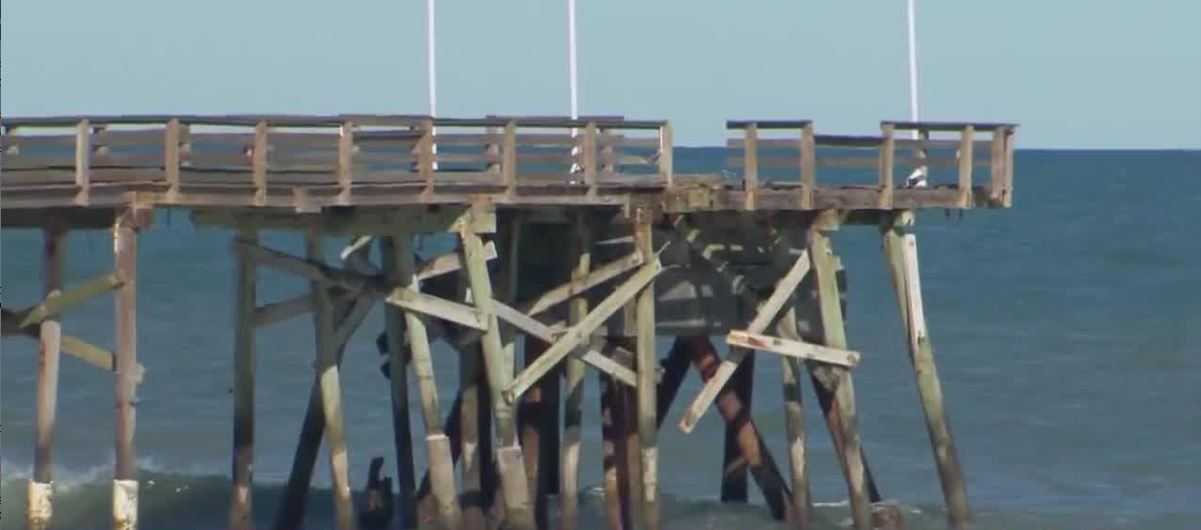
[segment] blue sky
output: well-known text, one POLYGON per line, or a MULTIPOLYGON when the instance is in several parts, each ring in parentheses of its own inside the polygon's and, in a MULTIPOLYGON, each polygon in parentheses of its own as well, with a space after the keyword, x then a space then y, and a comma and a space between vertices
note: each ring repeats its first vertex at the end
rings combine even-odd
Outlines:
MULTIPOLYGON (((328 113, 351 112, 419 113, 425 110, 424 4, 422 0, 315 2, 212 0, 206 2, 2 0, 0 111, 9 116, 78 113, 328 113)), ((904 0, 867 2, 579 0, 581 111, 673 120, 678 145, 722 144, 726 118, 811 118, 825 132, 871 132, 881 120, 908 116, 904 0)), ((1020 122, 1019 143, 1024 147, 1201 147, 1201 0, 1081 0, 982 2, 917 0, 923 118, 945 120, 998 120, 1020 122)), ((439 111, 444 116, 476 116, 491 113, 567 114, 565 0, 438 1, 439 111)))

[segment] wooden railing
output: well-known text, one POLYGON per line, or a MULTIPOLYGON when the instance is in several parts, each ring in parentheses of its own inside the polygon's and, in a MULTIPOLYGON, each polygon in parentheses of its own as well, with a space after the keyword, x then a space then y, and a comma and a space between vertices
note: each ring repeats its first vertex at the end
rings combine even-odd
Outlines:
POLYGON ((423 116, 342 115, 325 117, 295 116, 165 116, 5 118, 0 143, 0 183, 6 188, 37 186, 77 187, 76 203, 84 204, 93 186, 125 182, 151 182, 165 185, 168 197, 195 190, 252 187, 260 204, 270 194, 300 187, 332 190, 342 203, 348 201, 353 187, 390 184, 420 186, 425 194, 444 186, 495 187, 514 194, 522 187, 550 187, 595 195, 600 187, 667 186, 671 181, 671 128, 667 122, 626 120, 621 118, 491 117, 480 119, 435 119, 423 116))
MULTIPOLYGON (((739 132, 727 141, 727 167, 740 174, 744 190, 752 191, 766 186, 799 186, 803 208, 814 208, 813 198, 818 189, 818 169, 825 168, 844 170, 870 170, 876 174, 872 184, 878 191, 878 208, 892 209, 897 185, 897 167, 908 169, 922 188, 954 189, 958 195, 958 207, 971 208, 974 200, 973 169, 977 166, 989 167, 991 174, 987 187, 989 204, 996 206, 1011 207, 1013 184, 1013 134, 1017 125, 994 123, 901 122, 881 122, 881 135, 862 136, 815 134, 811 121, 742 120, 727 122, 727 129, 739 132), (944 181, 937 178, 947 168, 955 170, 953 181, 944 181), (770 182, 765 177, 765 170, 774 170, 770 182), (902 137, 903 132, 913 132, 912 138, 902 137), (977 140, 980 134, 987 135, 985 140, 977 140), (925 176, 913 175, 920 170, 925 176)), ((870 184, 866 182, 837 182, 841 186, 870 184)))
MULTIPOLYGON (((418 195, 418 203, 436 195, 444 202, 478 193, 512 201, 557 196, 572 204, 603 196, 611 204, 621 192, 636 189, 670 189, 696 180, 679 178, 674 169, 672 128, 666 121, 627 120, 620 116, 439 118, 405 115, 284 116, 280 115, 184 116, 78 116, 39 118, 3 118, 0 122, 0 184, 4 192, 28 197, 54 194, 54 199, 22 201, 21 205, 93 204, 91 194, 133 188, 161 193, 150 199, 170 204, 221 204, 222 197, 236 197, 231 205, 308 205, 390 204, 397 194, 418 195), (391 198, 371 199, 375 191, 387 188, 391 198)), ((726 160, 735 177, 721 180, 739 194, 734 207, 755 209, 761 196, 789 208, 877 208, 1011 206, 1013 185, 1013 125, 997 123, 883 122, 879 135, 861 136, 817 134, 809 120, 745 120, 726 122, 734 137, 728 139, 726 160), (991 178, 983 185, 975 185, 976 167, 988 168, 991 178), (906 184, 905 175, 925 173, 920 186, 906 184)))

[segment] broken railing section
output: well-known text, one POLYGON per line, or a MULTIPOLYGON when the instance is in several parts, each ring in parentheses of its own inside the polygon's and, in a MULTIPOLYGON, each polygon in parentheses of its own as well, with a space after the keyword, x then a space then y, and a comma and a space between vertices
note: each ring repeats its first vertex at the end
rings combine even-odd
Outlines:
MULTIPOLYGON (((736 136, 727 140, 727 168, 741 176, 746 198, 745 209, 754 209, 757 205, 754 191, 766 187, 798 187, 802 209, 824 208, 813 199, 819 187, 819 169, 833 169, 855 176, 856 172, 876 173, 877 205, 881 210, 894 208, 896 189, 944 188, 956 194, 956 200, 947 205, 969 209, 977 205, 973 181, 974 167, 985 167, 989 172, 987 184, 983 188, 986 206, 1012 206, 1014 133, 1017 125, 1004 123, 882 121, 879 135, 851 135, 817 134, 810 120, 738 120, 726 122, 736 136), (904 169, 905 181, 897 185, 896 168, 904 169), (904 132, 913 132, 912 138, 897 136, 904 132)), ((836 183, 827 180, 826 184, 839 185, 870 183, 843 179, 836 183)))

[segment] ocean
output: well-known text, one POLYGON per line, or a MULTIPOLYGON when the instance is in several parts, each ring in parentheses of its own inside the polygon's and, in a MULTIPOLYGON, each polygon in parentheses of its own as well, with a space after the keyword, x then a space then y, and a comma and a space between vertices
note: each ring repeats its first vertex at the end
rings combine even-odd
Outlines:
MULTIPOLYGON (((917 226, 927 318, 978 530, 1201 529, 1201 235, 1201 151, 1017 151, 1014 208, 1007 210, 923 211, 917 226)), ((190 530, 223 528, 227 517, 231 435, 233 264, 228 252, 230 233, 192 226, 185 211, 162 211, 140 241, 138 355, 148 372, 139 392, 136 441, 142 480, 141 528, 190 530)), ((861 436, 883 495, 901 504, 910 529, 946 528, 941 497, 896 304, 873 227, 846 227, 833 238, 849 274, 848 331, 850 346, 865 355, 856 375, 861 436)), ((63 355, 55 448, 55 529, 108 529, 114 432, 111 375, 63 355)), ((313 349, 308 319, 300 319, 259 332, 255 490, 256 524, 268 528, 287 473, 311 382, 313 349)), ((749 506, 718 502, 723 424, 711 412, 689 436, 673 427, 684 406, 677 401, 659 438, 665 529, 778 529, 753 486, 749 506)), ((26 482, 32 462, 36 343, 24 338, 4 338, 1 369, 0 530, 23 527, 26 482)), ((393 471, 388 383, 380 374, 374 340, 383 323, 378 307, 349 346, 342 372, 352 483, 361 488, 371 456, 385 456, 393 471)), ((806 387, 811 476, 819 529, 849 525, 846 491, 810 388, 806 387)), ((33 304, 40 296, 40 234, 5 229, 0 252, 5 307, 33 304)), ((588 376, 582 472, 585 528, 604 528, 598 489, 601 468, 596 378, 588 376)), ((777 362, 758 362, 753 415, 777 461, 786 462, 777 362)), ((67 284, 111 268, 111 241, 107 232, 78 232, 70 237, 67 284)), ((104 345, 112 345, 112 304, 102 296, 65 317, 64 332, 104 345)), ((333 521, 324 456, 315 473, 318 490, 310 503, 307 528, 328 528, 333 521)), ((676 171, 717 171, 722 163, 717 149, 678 149, 676 171)), ((279 299, 302 291, 304 283, 281 275, 260 274, 261 300, 279 299)), ((436 348, 435 365, 446 410, 456 382, 456 357, 436 348)), ((300 252, 299 235, 267 234, 266 244, 300 252)), ((699 389, 692 375, 679 394, 684 401, 699 389)))

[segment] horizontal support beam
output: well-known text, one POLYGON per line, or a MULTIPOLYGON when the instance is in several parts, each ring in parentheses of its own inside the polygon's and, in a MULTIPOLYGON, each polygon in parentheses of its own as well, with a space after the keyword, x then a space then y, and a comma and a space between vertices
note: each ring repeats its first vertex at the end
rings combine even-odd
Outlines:
POLYGON ((301 231, 314 228, 327 235, 394 235, 399 228, 412 233, 455 232, 466 229, 478 233, 490 233, 495 231, 496 222, 495 212, 491 207, 445 206, 434 208, 424 205, 409 207, 358 207, 348 210, 327 210, 317 213, 300 213, 292 209, 210 209, 196 210, 191 214, 194 224, 205 226, 238 227, 249 227, 264 230, 278 230, 301 231))
POLYGON ((840 366, 846 368, 852 368, 858 364, 861 356, 858 352, 811 344, 806 342, 784 339, 750 332, 743 330, 731 330, 726 338, 727 345, 752 350, 768 351, 795 358, 840 366))
POLYGON ((398 288, 386 299, 387 303, 397 306, 409 311, 423 314, 479 330, 485 330, 487 326, 486 321, 474 307, 447 300, 405 288, 398 288))
POLYGON ((539 357, 517 376, 503 392, 505 399, 511 403, 515 403, 525 391, 539 380, 589 337, 592 333, 650 283, 663 269, 658 257, 645 265, 617 288, 578 323, 571 327, 539 357))
POLYGON ((95 277, 72 289, 59 293, 52 293, 41 303, 24 312, 24 318, 19 322, 20 327, 35 325, 46 319, 59 314, 90 299, 120 287, 124 282, 117 273, 110 273, 95 277))

